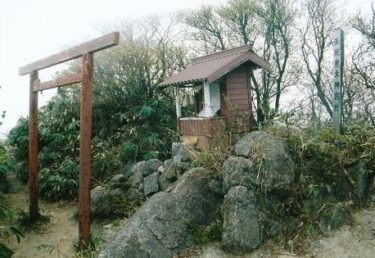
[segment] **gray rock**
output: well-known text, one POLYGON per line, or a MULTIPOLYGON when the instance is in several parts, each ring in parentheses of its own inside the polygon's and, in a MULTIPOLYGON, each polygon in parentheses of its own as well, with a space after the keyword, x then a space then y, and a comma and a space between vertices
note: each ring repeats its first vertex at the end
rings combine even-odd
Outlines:
POLYGON ((134 171, 133 175, 129 178, 128 182, 132 188, 138 188, 139 186, 143 181, 144 176, 143 175, 143 171, 140 169, 138 169, 134 171))
POLYGON ((238 157, 230 156, 224 163, 221 170, 223 177, 223 189, 225 194, 232 187, 241 185, 246 187, 249 189, 253 188, 254 185, 258 185, 259 183, 257 178, 257 174, 254 167, 253 162, 248 159, 242 157, 238 157))
POLYGON ((138 162, 132 165, 128 171, 125 175, 126 179, 128 179, 132 176, 138 171, 141 170, 142 166, 144 165, 145 161, 141 161, 139 162, 138 162))
POLYGON ((209 189, 214 193, 220 196, 224 196, 224 194, 221 180, 214 178, 216 179, 211 179, 209 182, 209 189))
POLYGON ((112 188, 123 188, 124 185, 126 181, 126 177, 122 174, 117 174, 113 176, 110 180, 110 184, 112 188))
POLYGON ((159 167, 163 165, 163 164, 164 163, 157 159, 152 159, 145 161, 141 168, 140 167, 141 172, 142 170, 143 176, 147 176, 155 172, 157 172, 159 167))
POLYGON ((167 179, 167 177, 165 173, 163 173, 159 176, 158 180, 159 186, 161 191, 163 191, 167 189, 172 183, 171 181, 167 179))
POLYGON ((181 174, 179 170, 180 170, 172 160, 168 160, 164 162, 164 172, 160 175, 158 180, 159 182, 160 189, 163 191, 167 189, 171 184, 177 180, 179 174, 180 175, 181 174))
POLYGON ((163 166, 165 168, 170 166, 173 161, 172 159, 168 159, 164 161, 163 166))
POLYGON ((220 207, 221 199, 209 190, 208 183, 210 180, 210 173, 202 169, 192 169, 183 175, 172 192, 160 192, 153 195, 145 203, 119 232, 115 239, 104 247, 98 257, 102 258, 117 257, 115 258, 128 257, 172 257, 187 248, 193 244, 193 238, 187 228, 187 224, 190 223, 197 225, 208 225, 212 220, 220 207))
POLYGON ((144 190, 144 183, 140 183, 138 189, 138 191, 143 192, 144 190))
POLYGON ((127 190, 126 194, 126 198, 130 200, 142 200, 144 199, 144 195, 142 191, 141 193, 138 189, 132 188, 131 188, 127 190))
POLYGON ((160 166, 158 169, 159 174, 160 173, 163 173, 165 170, 164 166, 160 166))
POLYGON ((150 175, 144 178, 144 184, 143 182, 144 188, 144 195, 147 196, 148 196, 155 193, 159 191, 158 177, 158 173, 156 172, 155 172, 150 175))
POLYGON ((102 186, 98 186, 91 190, 91 210, 94 217, 101 217, 109 215, 111 212, 112 205, 110 199, 110 192, 102 186))
POLYGON ((141 217, 136 217, 127 223, 127 230, 121 230, 117 235, 113 241, 109 243, 109 246, 104 249, 98 256, 98 258, 113 258, 111 257, 122 258, 134 257, 137 258, 149 258, 168 257, 172 257, 171 251, 164 247, 144 224, 144 222, 141 217))
POLYGON ((192 146, 186 143, 172 143, 172 156, 173 161, 177 163, 187 161, 191 161, 195 159, 196 152, 192 146))
POLYGON ((109 193, 109 194, 113 196, 124 197, 126 196, 124 191, 120 190, 122 189, 116 188, 118 189, 115 189, 109 193))
POLYGON ((180 169, 176 170, 178 171, 176 172, 180 175, 192 168, 192 167, 191 163, 187 162, 177 162, 179 163, 175 163, 175 166, 180 169))
POLYGON ((248 134, 237 142, 234 149, 236 155, 248 158, 253 162, 259 172, 257 176, 259 179, 260 185, 264 191, 273 191, 279 194, 285 194, 290 192, 290 189, 294 180, 295 172, 294 174, 295 165, 291 157, 286 141, 268 133, 263 131, 256 131, 248 134))
POLYGON ((90 193, 92 203, 94 204, 100 202, 107 194, 107 190, 105 188, 101 186, 96 186, 98 187, 93 188, 90 193))
POLYGON ((224 198, 224 202, 222 206, 223 217, 224 219, 223 225, 222 248, 233 253, 240 253, 252 251, 259 246, 262 241, 262 235, 261 228, 262 228, 259 216, 259 212, 256 205, 256 199, 253 193, 243 186, 237 186, 232 188, 231 188, 224 198))
POLYGON ((114 175, 110 180, 110 183, 114 184, 119 183, 121 183, 125 181, 125 178, 123 174, 118 174, 114 175))

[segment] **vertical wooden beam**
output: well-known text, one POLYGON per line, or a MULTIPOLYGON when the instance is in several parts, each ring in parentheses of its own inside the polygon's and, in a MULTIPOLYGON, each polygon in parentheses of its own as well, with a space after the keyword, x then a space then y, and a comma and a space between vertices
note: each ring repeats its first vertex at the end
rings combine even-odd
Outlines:
POLYGON ((38 189, 38 126, 37 122, 38 102, 38 92, 34 92, 34 87, 38 82, 38 71, 33 71, 30 75, 30 82, 29 105, 29 160, 28 169, 29 167, 28 175, 29 201, 29 214, 31 221, 36 221, 39 217, 39 213, 38 198, 39 194, 38 189))
POLYGON ((82 62, 83 77, 81 93, 80 122, 80 164, 79 187, 79 241, 81 249, 85 249, 89 246, 90 234, 91 212, 90 186, 91 168, 91 136, 92 114, 92 93, 93 71, 93 53, 87 53, 82 56, 82 62))

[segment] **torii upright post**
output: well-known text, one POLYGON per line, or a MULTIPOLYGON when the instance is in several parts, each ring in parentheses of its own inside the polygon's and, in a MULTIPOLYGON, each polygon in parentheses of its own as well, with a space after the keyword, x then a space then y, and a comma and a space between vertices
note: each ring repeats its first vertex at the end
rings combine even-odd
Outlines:
POLYGON ((30 200, 29 211, 31 220, 37 220, 39 217, 38 196, 39 194, 37 181, 38 181, 38 125, 37 121, 38 103, 38 92, 44 90, 74 84, 82 81, 80 117, 80 162, 78 210, 79 220, 79 242, 81 249, 86 249, 89 243, 90 237, 91 211, 90 186, 91 168, 91 142, 92 110, 92 94, 93 72, 93 53, 106 48, 118 45, 119 41, 119 32, 114 32, 109 34, 40 60, 20 68, 18 74, 23 75, 30 74, 30 99, 29 122, 29 196, 30 200), (38 71, 82 56, 82 69, 74 73, 69 74, 51 81, 41 82, 38 78, 38 71))
POLYGON ((91 220, 90 215, 91 211, 90 188, 91 166, 91 136, 92 114, 92 88, 93 66, 93 57, 91 53, 82 55, 83 77, 81 93, 80 122, 80 161, 79 190, 79 221, 80 243, 81 246, 87 246, 90 234, 90 228, 91 220))

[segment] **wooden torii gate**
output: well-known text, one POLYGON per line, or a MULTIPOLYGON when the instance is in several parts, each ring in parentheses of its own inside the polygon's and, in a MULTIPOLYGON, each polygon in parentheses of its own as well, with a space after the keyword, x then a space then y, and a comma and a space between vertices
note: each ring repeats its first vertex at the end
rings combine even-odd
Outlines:
POLYGON ((93 53, 119 44, 120 32, 113 32, 56 54, 29 64, 19 69, 19 75, 23 75, 30 74, 29 119, 29 161, 28 165, 29 169, 28 173, 29 195, 29 214, 31 220, 36 220, 40 217, 38 202, 39 195, 38 186, 38 121, 37 117, 38 107, 38 92, 44 90, 82 82, 80 116, 80 147, 79 151, 80 159, 78 215, 79 215, 79 243, 81 248, 84 249, 88 246, 90 237, 91 211, 90 185, 91 169, 91 138, 92 116, 92 94, 93 72, 93 53), (82 56, 82 69, 77 72, 49 81, 41 82, 38 77, 38 71, 55 65, 75 59, 82 56))

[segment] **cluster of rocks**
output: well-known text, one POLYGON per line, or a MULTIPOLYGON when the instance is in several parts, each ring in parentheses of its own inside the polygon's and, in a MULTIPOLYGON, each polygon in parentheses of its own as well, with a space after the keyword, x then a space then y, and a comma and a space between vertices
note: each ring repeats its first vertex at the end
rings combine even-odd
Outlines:
POLYGON ((172 159, 169 159, 163 162, 157 159, 152 159, 136 163, 127 171, 123 174, 116 174, 110 179, 109 183, 104 186, 98 186, 91 190, 92 208, 93 214, 100 217, 107 216, 117 210, 113 205, 118 205, 118 202, 114 202, 114 200, 125 201, 142 201, 160 191, 168 190, 171 185, 176 184, 178 178, 192 167, 191 162, 195 154, 193 148, 189 145, 182 143, 174 143, 172 146, 172 159))
POLYGON ((201 168, 193 168, 181 176, 177 183, 170 192, 164 191, 157 193, 150 197, 117 235, 115 239, 105 247, 98 257, 102 258, 107 257, 170 257, 184 250, 192 245, 194 241, 193 237, 187 229, 187 224, 193 224, 199 226, 204 226, 210 223, 220 208, 221 197, 211 191, 209 187, 211 176, 209 172, 201 168))
POLYGON ((281 199, 288 195, 291 190, 295 175, 295 165, 289 153, 287 145, 285 141, 265 132, 256 131, 251 133, 240 139, 234 147, 234 155, 229 157, 222 166, 223 188, 225 194, 222 208, 222 212, 224 221, 223 226, 222 247, 226 250, 236 253, 248 252, 253 250, 259 246, 264 238, 264 230, 267 226, 262 219, 268 208, 264 208, 265 198, 271 206, 278 205, 284 201, 281 199), (271 201, 271 196, 278 197, 271 201))
MULTIPOLYGON (((129 176, 129 182, 135 182, 127 191, 142 184, 145 196, 163 189, 165 191, 152 195, 130 220, 113 241, 100 253, 99 257, 171 257, 181 252, 193 244, 193 237, 186 225, 208 226, 219 212, 223 215, 222 248, 234 253, 248 252, 258 247, 263 240, 262 201, 259 196, 259 189, 263 189, 270 194, 285 196, 291 187, 294 179, 294 164, 290 156, 285 142, 264 132, 253 132, 243 138, 235 145, 233 155, 228 158, 222 167, 220 175, 214 175, 202 168, 193 168, 182 174, 178 170, 172 173, 168 168, 169 163, 175 170, 179 168, 181 172, 190 167, 185 166, 186 150, 190 150, 186 145, 176 144, 172 148, 173 160, 166 161, 162 167, 146 165, 146 162, 137 164, 135 171, 129 176), (262 153, 262 159, 256 156, 255 152, 262 153), (147 173, 140 173, 147 168, 147 173), (259 169, 259 162, 263 164, 259 169), (158 189, 156 185, 156 178, 158 183, 158 189)), ((157 165, 157 160, 152 162, 157 165)))
MULTIPOLYGON (((223 220, 221 247, 228 252, 237 253, 246 253, 250 252, 259 246, 265 238, 287 233, 296 230, 300 223, 298 219, 298 211, 292 216, 295 203, 293 193, 299 180, 296 171, 297 167, 292 158, 286 141, 266 132, 256 131, 250 133, 238 141, 234 147, 232 155, 224 163, 219 174, 214 175, 203 168, 191 168, 187 161, 194 160, 195 153, 188 145, 180 144, 174 144, 172 150, 173 158, 162 163, 157 160, 153 160, 137 163, 128 175, 123 175, 128 185, 126 195, 131 196, 140 195, 150 197, 119 232, 114 240, 107 244, 99 255, 100 258, 111 257, 172 257, 182 252, 194 243, 194 237, 188 229, 188 225, 208 226, 217 218, 217 214, 221 213, 223 220)), ((329 228, 345 221, 347 214, 344 203, 340 203, 321 209, 317 208, 307 199, 302 204, 324 213, 321 223, 323 228, 329 228)), ((363 193, 368 190, 360 186, 357 191, 363 193)))

